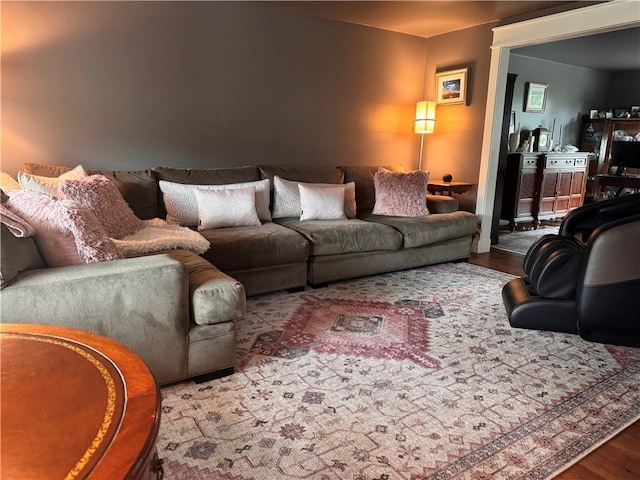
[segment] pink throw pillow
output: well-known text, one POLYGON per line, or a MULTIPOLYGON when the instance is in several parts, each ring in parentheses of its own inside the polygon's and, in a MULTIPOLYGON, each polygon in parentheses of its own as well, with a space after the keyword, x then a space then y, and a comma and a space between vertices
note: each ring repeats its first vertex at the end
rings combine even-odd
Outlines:
POLYGON ((92 175, 79 180, 63 180, 59 186, 60 196, 75 201, 94 212, 95 215, 109 237, 119 239, 134 233, 143 226, 142 220, 137 218, 122 196, 114 182, 103 175, 92 175))
POLYGON ((420 170, 407 173, 389 171, 381 168, 374 175, 375 202, 372 214, 411 217, 425 216, 429 214, 426 202, 426 198, 428 183, 428 173, 420 170))
POLYGON ((92 263, 122 258, 114 243, 108 236, 91 210, 84 208, 70 200, 60 199, 44 194, 27 190, 19 190, 13 192, 6 206, 25 220, 34 228, 35 232, 34 238, 38 247, 39 252, 49 267, 57 267, 75 264, 92 263))

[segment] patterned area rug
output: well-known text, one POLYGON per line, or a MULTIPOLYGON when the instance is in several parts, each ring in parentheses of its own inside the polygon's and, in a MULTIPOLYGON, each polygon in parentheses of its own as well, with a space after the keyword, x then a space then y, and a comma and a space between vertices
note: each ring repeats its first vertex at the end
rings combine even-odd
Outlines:
POLYGON ((329 287, 297 293, 277 293, 249 299, 247 318, 239 325, 239 367, 234 375, 200 384, 189 381, 162 388, 162 418, 158 448, 169 479, 273 480, 282 478, 371 480, 476 479, 548 479, 640 417, 640 349, 617 347, 587 342, 573 335, 510 328, 501 299, 501 288, 512 276, 465 263, 439 265, 333 284, 329 287))
POLYGON ((493 248, 519 254, 524 255, 526 254, 529 248, 537 238, 547 234, 558 234, 559 226, 548 226, 534 230, 516 231, 505 234, 500 234, 498 238, 498 244, 493 246, 493 248))

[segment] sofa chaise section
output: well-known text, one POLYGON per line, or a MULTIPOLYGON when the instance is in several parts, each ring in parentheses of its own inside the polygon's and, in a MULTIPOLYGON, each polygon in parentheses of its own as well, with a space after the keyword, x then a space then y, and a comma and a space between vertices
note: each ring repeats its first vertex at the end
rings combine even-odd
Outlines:
POLYGON ((40 258, 32 238, 15 238, 3 225, 1 230, 2 252, 2 288, 0 292, 0 320, 4 323, 30 323, 58 325, 85 330, 111 338, 130 348, 144 360, 160 384, 170 383, 189 377, 231 368, 235 365, 235 323, 243 318, 245 311, 245 294, 242 284, 223 273, 196 254, 182 250, 104 262, 46 268, 40 258))

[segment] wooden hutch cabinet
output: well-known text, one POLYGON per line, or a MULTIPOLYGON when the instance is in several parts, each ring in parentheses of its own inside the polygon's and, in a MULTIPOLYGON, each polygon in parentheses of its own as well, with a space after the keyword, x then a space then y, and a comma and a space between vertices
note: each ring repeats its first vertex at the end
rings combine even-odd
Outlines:
POLYGON ((501 212, 501 219, 508 220, 511 230, 518 223, 532 222, 535 228, 544 220, 562 217, 572 210, 583 204, 587 174, 588 153, 547 152, 549 153, 514 153, 508 155, 501 212))
POLYGON ((588 179, 586 187, 586 197, 591 200, 595 201, 600 198, 599 186, 595 176, 609 173, 609 164, 611 145, 614 140, 613 132, 620 131, 634 137, 640 133, 640 118, 592 119, 585 115, 582 120, 582 124, 580 138, 580 150, 586 152, 591 152, 592 154, 588 169, 588 179))

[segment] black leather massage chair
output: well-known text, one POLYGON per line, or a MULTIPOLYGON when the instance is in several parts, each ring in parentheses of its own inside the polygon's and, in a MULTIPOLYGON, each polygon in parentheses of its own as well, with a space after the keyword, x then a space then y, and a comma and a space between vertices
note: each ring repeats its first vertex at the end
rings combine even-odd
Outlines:
POLYGON ((523 267, 526 277, 512 280, 503 287, 502 295, 511 327, 554 331, 578 334, 587 341, 640 347, 640 193, 586 205, 572 211, 563 219, 558 234, 541 236, 529 249, 524 259, 523 267))

